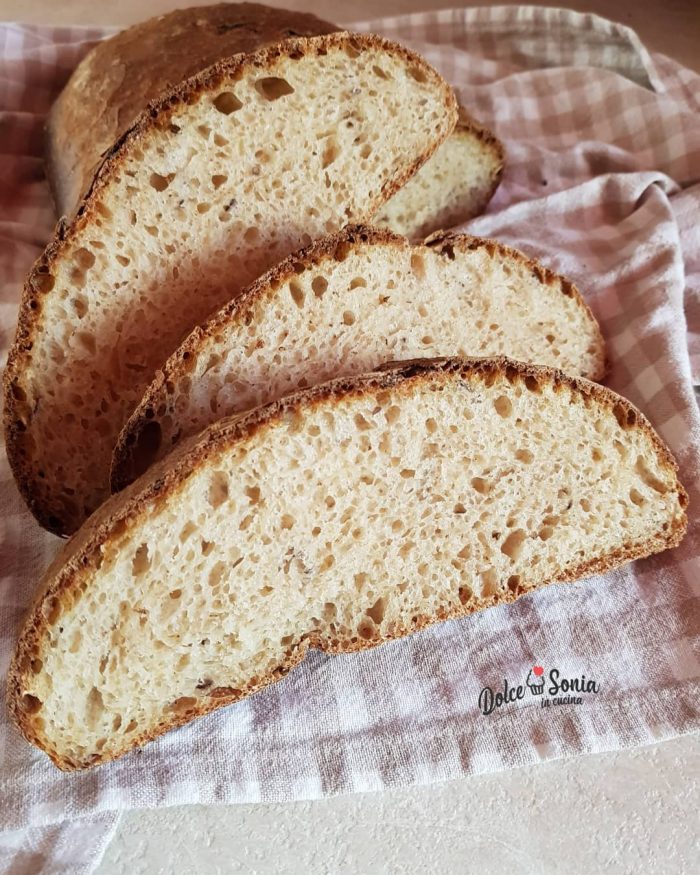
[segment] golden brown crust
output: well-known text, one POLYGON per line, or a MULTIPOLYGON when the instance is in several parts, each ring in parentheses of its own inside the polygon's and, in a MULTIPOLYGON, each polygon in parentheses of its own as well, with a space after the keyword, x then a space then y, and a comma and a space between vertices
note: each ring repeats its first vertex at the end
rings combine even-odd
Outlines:
POLYGON ((23 385, 31 370, 31 353, 33 344, 41 329, 42 298, 52 290, 52 267, 78 234, 98 213, 101 195, 118 174, 123 163, 152 129, 168 125, 172 113, 180 106, 194 101, 201 94, 226 82, 236 82, 249 69, 262 69, 281 57, 317 56, 334 49, 381 49, 404 59, 436 85, 442 93, 449 123, 443 133, 427 143, 424 152, 409 166, 386 183, 367 212, 370 216, 424 164, 451 131, 457 119, 456 99, 450 87, 421 57, 402 46, 378 36, 338 32, 310 38, 293 38, 248 55, 238 55, 218 62, 175 87, 152 102, 106 154, 76 212, 73 221, 59 220, 53 237, 30 271, 23 289, 15 340, 10 350, 4 375, 4 421, 7 455, 22 497, 41 526, 58 535, 65 536, 75 530, 73 521, 60 518, 60 510, 50 507, 50 500, 45 498, 41 474, 33 460, 34 447, 30 431, 32 414, 23 385))
POLYGON ((465 133, 479 139, 494 156, 495 168, 490 189, 484 196, 479 212, 483 211, 490 201, 501 182, 506 158, 505 147, 499 138, 487 127, 471 116, 463 106, 459 106, 458 111, 459 115, 453 136, 465 133))
POLYGON ((585 405, 598 405, 614 414, 622 428, 639 429, 648 437, 659 458, 659 463, 674 480, 681 512, 644 543, 628 543, 593 560, 563 568, 555 581, 561 583, 604 572, 624 563, 677 545, 685 534, 687 494, 678 480, 676 461, 643 415, 631 403, 599 384, 566 376, 555 369, 502 359, 459 359, 453 358, 391 363, 371 375, 337 380, 308 389, 243 415, 222 420, 186 443, 123 492, 109 499, 62 549, 44 576, 17 643, 8 673, 8 710, 25 739, 45 750, 57 766, 64 770, 84 768, 111 760, 175 727, 239 699, 281 677, 302 659, 309 645, 334 653, 360 650, 410 633, 440 620, 461 617, 490 606, 508 602, 546 583, 531 581, 498 596, 438 612, 433 617, 415 616, 407 626, 398 626, 380 640, 355 642, 339 639, 326 639, 312 632, 290 649, 283 663, 258 682, 243 689, 216 688, 207 700, 186 712, 163 720, 158 726, 130 740, 122 751, 94 755, 87 761, 75 762, 62 757, 42 734, 41 725, 23 705, 24 678, 29 676, 31 660, 39 656, 49 625, 46 613, 56 614, 80 598, 82 583, 100 564, 104 544, 117 541, 126 530, 138 525, 141 518, 152 511, 153 505, 175 495, 192 472, 258 432, 263 431, 301 407, 309 409, 327 400, 339 400, 391 388, 407 393, 419 382, 457 375, 462 379, 489 382, 501 377, 512 383, 532 380, 579 396, 585 405))
POLYGON ((47 174, 59 215, 70 214, 90 182, 102 155, 129 128, 151 100, 218 61, 236 54, 249 54, 265 46, 294 37, 321 35, 339 30, 337 26, 309 14, 250 3, 224 3, 210 6, 180 9, 135 25, 100 43, 81 61, 51 109, 47 126, 47 174))
MULTIPOLYGON (((364 245, 383 245, 401 248, 420 248, 420 244, 411 245, 407 239, 386 229, 362 225, 351 225, 334 234, 316 241, 294 253, 256 280, 213 316, 208 323, 194 329, 158 372, 120 434, 114 450, 111 474, 111 489, 117 493, 145 470, 137 457, 144 430, 159 419, 158 410, 167 399, 166 384, 176 382, 189 370, 201 347, 230 323, 249 319, 258 300, 274 293, 285 282, 297 274, 300 264, 309 269, 327 260, 335 259, 348 248, 364 245)), ((490 254, 522 264, 542 283, 558 289, 581 309, 594 331, 599 352, 595 369, 586 378, 596 380, 602 379, 606 371, 605 344, 597 321, 575 285, 567 279, 541 265, 521 252, 496 241, 464 234, 437 232, 423 243, 447 258, 454 258, 454 249, 464 252, 483 247, 490 254)))

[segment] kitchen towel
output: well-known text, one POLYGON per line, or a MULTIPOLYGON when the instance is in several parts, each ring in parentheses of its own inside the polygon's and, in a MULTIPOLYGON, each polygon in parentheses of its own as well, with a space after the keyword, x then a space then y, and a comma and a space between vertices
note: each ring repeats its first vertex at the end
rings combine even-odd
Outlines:
MULTIPOLYGON (((655 741, 699 729, 700 423, 692 378, 700 366, 700 77, 662 56, 650 55, 632 31, 591 15, 529 6, 432 12, 357 25, 412 45, 444 73, 465 105, 503 139, 508 155, 503 182, 485 215, 466 225, 470 233, 498 237, 575 280, 599 319, 608 343, 611 367, 606 383, 639 405, 674 452, 690 499, 688 535, 680 548, 601 577, 547 589, 482 614, 446 623, 364 654, 329 656, 315 652, 282 682, 236 705, 191 724, 110 765, 79 774, 62 774, 10 726, 4 704, 0 708, 0 851, 8 872, 89 872, 98 861, 123 809, 146 806, 297 799, 434 781, 655 741), (488 711, 488 692, 501 692, 523 685, 526 695, 488 711), (564 690, 564 679, 584 688, 564 690)), ((55 220, 42 168, 42 127, 48 108, 73 68, 94 41, 114 31, 5 25, 0 31, 0 366, 12 340, 23 276, 46 241, 55 220)), ((19 498, 3 452, 0 458, 0 682, 3 688, 9 657, 26 606, 59 541, 37 526, 19 498)))

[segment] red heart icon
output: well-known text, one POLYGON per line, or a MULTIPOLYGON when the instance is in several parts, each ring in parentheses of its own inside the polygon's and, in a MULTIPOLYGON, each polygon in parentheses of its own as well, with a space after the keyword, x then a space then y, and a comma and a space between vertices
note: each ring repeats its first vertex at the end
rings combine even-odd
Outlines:
POLYGON ((544 672, 544 671, 543 667, 537 665, 533 667, 533 673, 538 677, 542 676, 544 672))

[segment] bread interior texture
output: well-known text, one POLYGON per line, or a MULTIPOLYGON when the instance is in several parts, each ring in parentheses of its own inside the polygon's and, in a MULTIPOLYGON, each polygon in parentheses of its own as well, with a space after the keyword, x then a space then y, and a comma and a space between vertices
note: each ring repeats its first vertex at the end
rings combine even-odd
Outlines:
POLYGON ((216 78, 163 108, 142 135, 134 133, 98 179, 87 209, 29 280, 32 297, 24 318, 31 340, 15 352, 9 395, 12 458, 31 507, 44 525, 62 534, 72 532, 108 494, 111 451, 121 428, 158 368, 189 331, 261 273, 294 249, 353 220, 366 219, 401 175, 407 175, 450 130, 457 114, 444 82, 421 60, 375 38, 336 34, 287 44, 216 78))
POLYGON ((165 467, 114 498, 91 524, 96 528, 111 519, 98 543, 74 557, 63 595, 46 593, 37 613, 46 628, 23 662, 16 700, 37 739, 65 769, 109 759, 179 723, 254 691, 287 671, 311 645, 334 651, 370 646, 438 620, 508 601, 537 587, 606 568, 676 543, 683 532, 685 499, 668 454, 630 405, 597 388, 512 365, 494 368, 488 363, 461 372, 437 371, 393 382, 385 377, 356 381, 351 390, 322 388, 274 408, 216 424, 200 442, 178 452, 179 476, 164 480, 165 467))

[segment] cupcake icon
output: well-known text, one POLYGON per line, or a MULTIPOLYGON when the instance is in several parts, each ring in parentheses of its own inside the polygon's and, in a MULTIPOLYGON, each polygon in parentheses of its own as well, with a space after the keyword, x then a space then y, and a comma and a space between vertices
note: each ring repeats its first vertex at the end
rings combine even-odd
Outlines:
POLYGON ((545 681, 544 674, 544 670, 542 666, 537 665, 529 670, 526 683, 532 695, 542 695, 544 691, 545 681))

